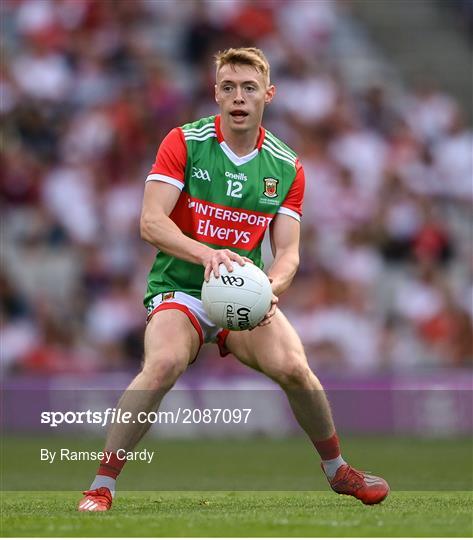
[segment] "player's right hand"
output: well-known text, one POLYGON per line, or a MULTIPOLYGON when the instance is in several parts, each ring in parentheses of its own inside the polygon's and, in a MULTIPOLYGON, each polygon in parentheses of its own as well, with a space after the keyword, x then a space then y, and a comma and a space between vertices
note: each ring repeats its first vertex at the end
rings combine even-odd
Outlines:
POLYGON ((212 270, 216 278, 220 277, 219 270, 219 265, 223 263, 229 272, 233 272, 233 267, 232 263, 236 262, 242 266, 244 266, 246 262, 252 262, 249 258, 242 256, 227 249, 220 250, 211 250, 202 262, 205 268, 204 277, 205 281, 209 281, 212 270))

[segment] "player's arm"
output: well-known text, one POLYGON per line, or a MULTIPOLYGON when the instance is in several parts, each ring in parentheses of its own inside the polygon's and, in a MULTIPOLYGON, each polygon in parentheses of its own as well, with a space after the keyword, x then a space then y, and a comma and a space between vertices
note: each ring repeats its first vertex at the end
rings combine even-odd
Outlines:
POLYGON ((270 234, 271 246, 274 258, 273 264, 269 270, 268 274, 272 281, 273 290, 275 295, 279 295, 285 291, 291 283, 297 270, 299 263, 300 221, 305 188, 305 174, 301 164, 298 159, 296 162, 296 175, 289 191, 281 207, 272 222, 270 228, 270 234))
POLYGON ((145 187, 140 224, 141 237, 160 250, 170 255, 195 264, 202 264, 205 268, 205 279, 208 280, 212 271, 218 277, 218 266, 223 262, 229 271, 233 271, 232 260, 242 265, 246 264, 244 258, 229 250, 215 250, 201 243, 186 236, 172 220, 169 216, 174 208, 180 195, 179 189, 173 185, 161 182, 147 182, 145 187))
POLYGON ((186 236, 169 217, 179 198, 181 192, 173 185, 162 182, 147 182, 145 186, 140 225, 141 238, 167 254, 199 265, 213 250, 209 247, 186 236))
POLYGON ((305 177, 303 167, 297 159, 296 166, 296 175, 284 202, 272 222, 270 228, 270 239, 274 260, 268 272, 268 276, 272 285, 273 297, 270 309, 259 326, 264 326, 271 322, 271 317, 275 314, 279 296, 290 286, 299 265, 300 218, 302 214, 302 207, 305 185, 305 177))
POLYGON ((277 214, 272 223, 270 229, 270 236, 271 246, 274 258, 273 262, 268 272, 268 276, 272 279, 272 287, 275 295, 280 295, 289 287, 296 273, 299 263, 300 222, 292 217, 284 214, 277 214))
POLYGON ((271 282, 273 292, 273 296, 270 309, 258 326, 265 326, 271 323, 271 319, 276 312, 278 300, 278 296, 288 288, 297 270, 299 263, 299 248, 300 226, 299 221, 285 214, 277 214, 272 223, 270 229, 270 236, 271 246, 274 257, 273 263, 268 271, 268 276, 271 282))

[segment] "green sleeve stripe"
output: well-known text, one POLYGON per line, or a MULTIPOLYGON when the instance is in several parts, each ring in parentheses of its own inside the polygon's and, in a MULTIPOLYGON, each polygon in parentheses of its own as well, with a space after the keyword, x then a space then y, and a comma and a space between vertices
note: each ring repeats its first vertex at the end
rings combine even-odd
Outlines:
POLYGON ((286 157, 291 160, 295 161, 296 158, 290 154, 286 151, 282 150, 278 147, 270 140, 269 139, 264 143, 266 144, 272 148, 275 151, 286 157))
POLYGON ((186 134, 200 134, 204 133, 208 131, 214 131, 215 133, 215 128, 213 124, 209 124, 201 128, 183 128, 183 132, 186 134))
POLYGON ((290 149, 290 148, 285 145, 271 133, 267 131, 266 134, 268 139, 280 150, 288 154, 295 159, 297 158, 297 154, 290 149))
POLYGON ((184 125, 180 127, 184 130, 198 130, 203 129, 209 126, 209 125, 214 126, 215 118, 215 116, 211 116, 206 118, 199 120, 195 122, 184 124, 184 125))
POLYGON ((269 153, 278 159, 279 159, 288 163, 292 166, 294 167, 295 165, 295 159, 289 159, 285 156, 279 153, 278 151, 274 150, 274 147, 268 146, 268 142, 267 141, 263 143, 262 148, 266 149, 269 153))
POLYGON ((199 135, 185 135, 185 140, 187 141, 191 140, 196 141, 204 141, 210 138, 216 138, 217 136, 215 132, 211 132, 203 135, 197 136, 199 135))
POLYGON ((288 146, 270 132, 266 132, 268 136, 268 140, 269 139, 279 148, 287 152, 296 158, 297 158, 297 153, 295 152, 288 146))

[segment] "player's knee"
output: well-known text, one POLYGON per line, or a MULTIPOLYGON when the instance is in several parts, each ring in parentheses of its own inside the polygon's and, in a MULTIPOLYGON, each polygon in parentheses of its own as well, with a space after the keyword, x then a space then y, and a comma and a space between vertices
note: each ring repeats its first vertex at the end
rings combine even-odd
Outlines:
POLYGON ((310 386, 310 382, 312 373, 305 359, 302 355, 296 354, 291 357, 290 355, 273 374, 273 378, 281 387, 290 389, 291 388, 304 388, 310 386))
POLYGON ((180 355, 171 353, 169 353, 165 356, 160 354, 150 355, 145 359, 145 361, 142 372, 148 379, 150 386, 156 389, 170 389, 185 370, 187 366, 187 360, 180 355))

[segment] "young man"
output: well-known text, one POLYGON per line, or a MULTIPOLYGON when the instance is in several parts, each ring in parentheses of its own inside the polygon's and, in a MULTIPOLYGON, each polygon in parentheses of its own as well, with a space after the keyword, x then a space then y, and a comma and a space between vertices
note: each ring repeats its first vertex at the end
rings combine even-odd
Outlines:
MULTIPOLYGON (((141 221, 141 237, 159 250, 149 276, 145 304, 149 310, 144 342, 145 356, 143 368, 124 393, 118 405, 123 412, 155 411, 163 397, 197 355, 202 344, 208 341, 217 342, 222 355, 232 353, 243 363, 264 373, 280 385, 286 394, 296 418, 313 443, 322 460, 322 468, 333 490, 356 497, 366 504, 377 504, 387 496, 390 488, 383 479, 356 471, 343 460, 329 405, 321 384, 309 368, 300 339, 291 325, 277 307, 278 298, 289 286, 298 268, 300 220, 304 188, 304 173, 295 153, 261 125, 264 108, 275 96, 275 88, 270 82, 270 69, 264 54, 256 48, 228 49, 216 56, 215 98, 221 115, 202 119, 172 130, 163 141, 146 183, 141 221), (217 328, 208 320, 200 300, 201 283, 213 272, 218 277, 221 262, 231 271, 234 265, 253 262, 261 267, 261 241, 269 224, 274 261, 268 271, 274 294, 271 308, 261 323, 252 331, 230 332, 217 328), (168 340, 169 334, 180 338, 168 340)), ((111 507, 116 479, 126 461, 116 454, 119 449, 132 450, 148 429, 148 424, 111 424, 104 449, 112 453, 111 458, 102 462, 90 489, 79 503, 80 511, 104 511, 111 507)))

